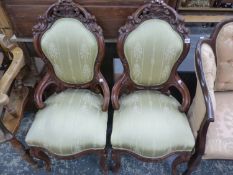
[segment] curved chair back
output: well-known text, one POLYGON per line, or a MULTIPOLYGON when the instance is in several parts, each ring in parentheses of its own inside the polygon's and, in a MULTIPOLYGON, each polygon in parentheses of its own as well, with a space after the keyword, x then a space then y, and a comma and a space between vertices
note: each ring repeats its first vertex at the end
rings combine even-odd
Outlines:
POLYGON ((48 64, 52 74, 56 78, 67 84, 86 84, 96 79, 95 77, 99 74, 100 68, 100 62, 102 61, 104 52, 104 41, 101 28, 96 23, 95 18, 88 13, 85 9, 71 1, 63 0, 50 7, 44 16, 40 18, 40 23, 34 27, 33 31, 35 47, 38 53, 44 60, 48 64))
POLYGON ((34 43, 37 53, 44 61, 48 68, 46 74, 37 87, 35 94, 35 100, 39 108, 44 107, 42 96, 45 89, 51 85, 55 85, 57 91, 61 91, 67 88, 82 88, 89 89, 95 92, 100 92, 107 98, 104 98, 103 110, 107 110, 110 95, 107 83, 100 71, 100 67, 103 59, 105 47, 103 35, 101 27, 97 25, 95 17, 88 13, 84 8, 77 4, 72 2, 72 0, 62 0, 50 6, 46 13, 39 19, 40 21, 33 29, 34 43))
POLYGON ((174 9, 170 7, 162 1, 158 0, 153 0, 139 8, 131 17, 130 15, 125 25, 118 30, 120 34, 118 40, 118 52, 124 67, 124 73, 122 77, 119 81, 126 84, 131 90, 138 89, 153 89, 168 93, 171 86, 175 86, 181 93, 183 97, 183 108, 187 111, 190 102, 188 89, 177 74, 177 69, 188 53, 190 46, 190 41, 187 30, 184 26, 184 22, 174 9))

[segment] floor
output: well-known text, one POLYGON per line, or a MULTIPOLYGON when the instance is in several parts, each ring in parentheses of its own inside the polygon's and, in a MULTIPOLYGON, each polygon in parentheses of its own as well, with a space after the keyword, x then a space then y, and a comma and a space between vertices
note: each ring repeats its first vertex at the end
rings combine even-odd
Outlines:
MULTIPOLYGON (((23 159, 21 153, 14 148, 10 143, 4 143, 0 145, 0 175, 101 175, 102 173, 99 167, 98 162, 98 158, 94 155, 85 156, 76 160, 58 160, 52 159, 52 172, 47 172, 44 170, 42 162, 39 162, 39 168, 33 166, 23 159)), ((160 163, 147 163, 139 161, 132 157, 128 156, 124 156, 121 160, 122 166, 118 174, 123 175, 170 175, 171 171, 170 166, 171 166, 172 158, 169 159, 160 163)), ((206 160, 201 162, 201 164, 197 170, 192 175, 229 175, 233 174, 233 161, 213 160, 206 160)), ((17 137, 19 140, 23 141, 26 133, 30 126, 32 122, 34 114, 30 113, 26 114, 21 124, 17 137)), ((184 170, 185 165, 181 165, 180 170, 184 170)), ((111 172, 108 174, 113 175, 111 172)))

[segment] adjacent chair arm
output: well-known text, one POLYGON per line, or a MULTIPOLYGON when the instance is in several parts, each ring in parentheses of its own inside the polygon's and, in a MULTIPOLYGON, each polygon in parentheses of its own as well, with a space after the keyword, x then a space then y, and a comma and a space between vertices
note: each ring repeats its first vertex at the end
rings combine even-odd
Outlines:
POLYGON ((51 85, 56 85, 57 87, 57 83, 52 79, 51 75, 52 74, 48 71, 44 76, 37 86, 35 91, 34 98, 37 108, 41 109, 45 107, 45 103, 43 101, 43 94, 47 87, 49 87, 51 85))
POLYGON ((98 76, 98 83, 102 90, 103 96, 104 98, 102 108, 103 111, 107 111, 109 106, 110 96, 110 91, 107 83, 105 79, 101 73, 99 73, 98 76))
POLYGON ((211 46, 209 40, 202 40, 198 43, 197 47, 195 59, 195 64, 197 77, 200 83, 201 90, 204 98, 204 101, 206 109, 205 115, 201 124, 200 128, 198 132, 197 139, 197 143, 196 148, 199 153, 199 154, 203 155, 205 151, 206 137, 208 129, 210 122, 214 122, 214 111, 211 98, 208 87, 207 86, 205 75, 204 73, 202 60, 201 53, 201 47, 204 42, 210 46, 211 46))

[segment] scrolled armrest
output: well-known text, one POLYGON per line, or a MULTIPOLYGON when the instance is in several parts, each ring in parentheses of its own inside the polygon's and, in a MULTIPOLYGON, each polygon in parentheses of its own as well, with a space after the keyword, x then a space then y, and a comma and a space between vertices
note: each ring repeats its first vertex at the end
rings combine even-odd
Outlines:
POLYGON ((208 40, 202 40, 198 43, 195 56, 195 66, 197 79, 197 83, 196 94, 193 100, 193 102, 188 113, 190 122, 194 135, 198 140, 196 147, 196 152, 197 150, 199 154, 203 155, 205 150, 206 137, 208 129, 210 122, 214 122, 214 110, 213 103, 215 103, 214 91, 213 88, 215 79, 216 71, 215 58, 213 54, 213 51, 210 45, 209 46, 210 41, 208 40), (206 54, 205 52, 209 50, 212 54, 206 54))
POLYGON ((195 64, 196 68, 197 77, 200 83, 200 85, 204 99, 205 104, 206 108, 206 114, 205 119, 210 122, 214 122, 214 113, 216 105, 214 93, 214 83, 216 75, 216 69, 215 58, 212 47, 208 44, 208 41, 203 40, 198 43, 198 46, 196 52, 195 64))

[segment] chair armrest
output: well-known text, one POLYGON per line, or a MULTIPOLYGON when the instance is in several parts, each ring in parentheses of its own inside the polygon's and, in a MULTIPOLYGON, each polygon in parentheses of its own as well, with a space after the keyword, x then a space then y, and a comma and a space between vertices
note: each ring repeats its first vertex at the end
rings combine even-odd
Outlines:
POLYGON ((13 57, 13 59, 9 67, 5 73, 4 74, 0 81, 0 105, 3 105, 8 103, 9 99, 7 95, 7 93, 13 81, 16 77, 20 71, 21 69, 25 64, 23 52, 19 47, 14 47, 10 52, 12 53, 13 57))
POLYGON ((198 79, 200 83, 201 91, 202 89, 202 94, 204 98, 206 109, 205 121, 212 122, 214 121, 214 113, 216 106, 215 98, 214 93, 214 83, 216 76, 216 67, 215 58, 212 47, 207 43, 205 43, 209 40, 206 41, 204 40, 199 42, 198 47, 196 52, 195 65, 197 76, 198 79), (210 63, 212 62, 209 60, 207 61, 203 60, 207 58, 203 58, 206 57, 210 58, 202 53, 203 51, 204 53, 202 46, 204 44, 210 48, 212 53, 214 57, 212 58, 214 62, 210 63), (206 67, 212 67, 211 71, 209 68, 206 67))
POLYGON ((211 44, 211 40, 201 40, 197 46, 195 58, 195 65, 197 80, 197 87, 196 94, 188 114, 190 118, 189 117, 190 122, 194 135, 197 139, 197 148, 199 153, 204 154, 206 138, 206 136, 209 124, 214 121, 215 101, 214 92, 213 88, 216 74, 216 69, 215 58, 211 44), (208 54, 205 53, 207 50, 208 54))
POLYGON ((108 111, 109 104, 110 100, 110 91, 107 83, 105 79, 101 73, 99 73, 98 76, 98 80, 99 86, 100 86, 102 90, 103 96, 104 100, 103 98, 102 111, 108 111))

